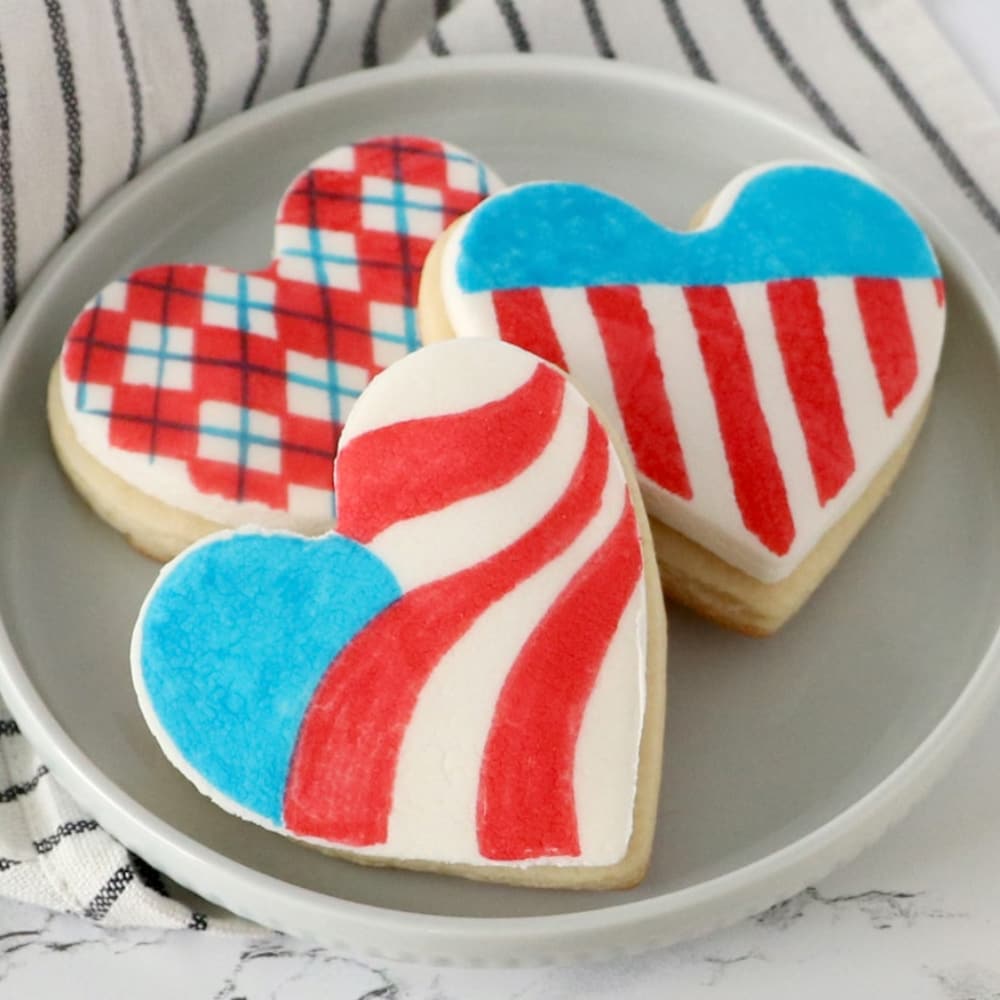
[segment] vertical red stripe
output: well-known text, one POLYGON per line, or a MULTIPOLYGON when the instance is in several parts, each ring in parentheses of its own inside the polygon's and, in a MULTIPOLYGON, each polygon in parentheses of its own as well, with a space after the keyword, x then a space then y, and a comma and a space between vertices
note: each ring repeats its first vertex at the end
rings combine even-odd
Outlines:
POLYGON ((942 278, 937 278, 933 279, 936 301, 939 307, 943 306, 945 302, 945 292, 943 280, 942 278))
POLYGON ((291 764, 284 806, 285 822, 291 832, 356 845, 383 843, 386 837, 399 751, 420 691, 440 659, 488 607, 567 548, 598 510, 609 464, 608 440, 591 413, 584 451, 568 489, 547 514, 512 545, 470 568, 407 593, 379 615, 348 644, 325 675, 305 716, 291 764))
POLYGON ((536 460, 552 437, 561 412, 565 379, 547 365, 539 364, 531 378, 508 396, 462 413, 409 420, 378 428, 349 441, 337 457, 335 469, 339 531, 359 541, 367 542, 385 528, 401 520, 444 508, 459 500, 493 490, 514 478, 536 460))
POLYGON ((491 294, 501 339, 524 349, 564 370, 568 369, 567 363, 540 289, 533 288, 496 291, 491 294))
POLYGON ((714 400, 737 503, 745 526, 770 550, 781 556, 789 550, 796 533, 783 479, 757 392, 751 363, 740 324, 727 289, 721 286, 694 286, 684 288, 687 304, 696 330, 714 400))
POLYGON ((615 286, 587 288, 587 298, 598 325, 615 390, 618 405, 638 469, 661 487, 685 499, 691 499, 693 495, 665 386, 663 369, 655 349, 654 332, 637 286, 615 286))
POLYGON ((577 739, 587 704, 603 661, 643 569, 634 512, 626 491, 623 512, 612 532, 573 578, 529 638, 511 670, 500 695, 484 753, 477 807, 477 834, 482 857, 506 861, 555 856, 578 856, 580 849, 574 790, 574 770, 577 739))
POLYGON ((886 414, 890 416, 909 393, 915 383, 918 367, 915 345, 905 304, 902 283, 896 279, 872 278, 856 278, 854 284, 869 351, 880 387, 886 414))
POLYGON ((771 311, 785 372, 803 431, 820 505, 836 496, 854 471, 855 461, 845 421, 837 382, 828 345, 816 282, 810 278, 770 282, 767 287, 771 311))

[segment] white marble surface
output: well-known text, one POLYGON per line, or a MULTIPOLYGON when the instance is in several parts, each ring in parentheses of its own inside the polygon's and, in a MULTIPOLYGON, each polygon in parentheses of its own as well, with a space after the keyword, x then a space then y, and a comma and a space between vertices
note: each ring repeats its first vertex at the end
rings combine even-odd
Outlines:
MULTIPOLYGON (((998 1000, 1000 996, 1000 789, 996 761, 1000 760, 1000 710, 999 706, 950 774, 913 813, 866 853, 837 874, 767 912, 723 932, 633 960, 560 969, 493 971, 442 969, 362 962, 277 934, 225 937, 190 931, 109 931, 83 920, 0 900, 0 997, 26 999, 83 993, 87 996, 142 996, 144 1000, 184 997, 216 1000, 414 998, 430 1000, 617 996, 634 1000, 670 995, 688 998, 785 997, 905 997, 911 1000, 998 1000)), ((1000 4, 993 0, 926 0, 928 8, 1000 107, 1000 4)))

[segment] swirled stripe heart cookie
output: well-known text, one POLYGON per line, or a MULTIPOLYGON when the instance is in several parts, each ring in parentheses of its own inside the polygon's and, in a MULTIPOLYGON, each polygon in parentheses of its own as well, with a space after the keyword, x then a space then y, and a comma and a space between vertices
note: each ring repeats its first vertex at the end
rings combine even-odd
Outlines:
POLYGON ((333 150, 310 165, 288 188, 278 208, 273 262, 261 272, 243 273, 212 265, 167 264, 142 269, 103 288, 73 322, 52 375, 49 396, 50 423, 57 452, 71 479, 96 511, 144 551, 169 559, 193 540, 219 527, 256 523, 311 533, 328 529, 334 518, 333 461, 343 423, 359 393, 376 373, 417 346, 415 306, 420 269, 433 241, 445 228, 501 184, 483 164, 451 145, 418 136, 374 138, 333 150))
POLYGON ((166 566, 144 604, 133 638, 133 676, 144 715, 167 755, 202 791, 235 814, 363 862, 424 868, 477 878, 540 886, 605 888, 635 884, 648 863, 659 776, 664 709, 665 621, 652 544, 633 474, 588 403, 560 370, 517 348, 500 342, 456 341, 414 352, 378 376, 360 397, 346 421, 336 465, 339 531, 316 539, 257 530, 213 535, 166 566))
POLYGON ((922 229, 898 203, 866 180, 827 167, 778 163, 741 174, 714 200, 696 231, 669 231, 621 200, 579 184, 527 184, 493 197, 448 230, 428 262, 420 294, 423 338, 496 337, 518 344, 570 371, 600 407, 615 415, 630 443, 651 517, 666 591, 725 624, 755 633, 772 632, 797 609, 834 564, 898 473, 925 414, 942 345, 945 309, 940 269, 922 229))

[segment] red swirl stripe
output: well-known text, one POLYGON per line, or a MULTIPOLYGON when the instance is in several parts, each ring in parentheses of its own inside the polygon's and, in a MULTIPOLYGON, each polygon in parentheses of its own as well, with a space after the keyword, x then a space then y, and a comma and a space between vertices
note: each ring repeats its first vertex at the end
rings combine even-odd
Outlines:
POLYGON ((338 456, 335 467, 339 532, 365 543, 394 523, 444 508, 460 500, 494 490, 513 479, 537 459, 553 435, 561 410, 565 384, 563 377, 546 365, 538 365, 529 381, 507 396, 464 413, 405 421, 372 430, 348 442, 338 456))
MULTIPOLYGON (((409 592, 379 615, 343 649, 322 680, 303 721, 287 781, 284 817, 290 832, 357 846, 379 844, 386 840, 399 752, 421 689, 442 657, 491 605, 566 549, 598 511, 609 466, 609 445, 597 419, 590 413, 585 447, 568 488, 545 516, 514 543, 472 567, 409 592)), ((523 409, 511 418, 526 424, 536 420, 535 413, 523 409)), ((457 441, 439 442, 444 449, 463 448, 457 441)))
POLYGON ((642 572, 642 559, 634 513, 626 490, 621 515, 607 538, 576 574, 536 628, 509 673, 499 699, 484 754, 477 807, 477 831, 480 850, 484 858, 507 861, 556 856, 579 856, 580 848, 574 789, 574 769, 577 740, 585 709, 609 647, 642 572))
POLYGON ((783 556, 790 548, 795 536, 795 529, 783 477, 759 398, 742 328, 727 288, 719 286, 691 286, 683 290, 698 337, 715 406, 737 502, 745 525, 769 550, 783 556))
POLYGON ((836 496, 855 470, 855 460, 844 416, 840 395, 831 357, 816 282, 811 279, 792 279, 772 282, 766 285, 776 337, 788 383, 803 432, 818 498, 821 505, 836 496))

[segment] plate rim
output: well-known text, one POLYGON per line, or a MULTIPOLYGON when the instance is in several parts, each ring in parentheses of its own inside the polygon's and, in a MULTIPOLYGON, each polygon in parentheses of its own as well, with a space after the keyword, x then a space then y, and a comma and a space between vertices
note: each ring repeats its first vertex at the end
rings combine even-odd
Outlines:
MULTIPOLYGON (((899 765, 851 805, 794 842, 728 872, 667 893, 578 912, 518 917, 466 917, 404 911, 346 899, 290 883, 227 857, 177 829, 132 798, 92 762, 56 720, 32 682, 0 617, 0 691, 23 731, 55 776, 111 833, 183 885, 195 884, 200 895, 252 919, 372 957, 446 964, 535 965, 638 952, 729 925, 788 897, 855 855, 906 814, 957 757, 1000 693, 1000 623, 978 665, 947 711, 899 765), (190 872, 216 876, 223 888, 209 891, 190 872), (285 912, 289 895, 298 919, 285 912), (731 898, 725 914, 717 912, 721 901, 731 898)), ((875 180, 914 210, 944 260, 953 266, 987 320, 993 352, 1000 356, 1000 300, 966 248, 922 202, 865 158, 819 130, 717 85, 642 66, 570 56, 514 54, 454 57, 359 70, 282 96, 226 121, 168 153, 102 202, 36 274, 0 338, 0 387, 30 338, 36 314, 43 308, 47 288, 72 267, 81 247, 97 242, 144 197, 171 176, 287 113, 355 94, 443 77, 484 76, 605 77, 615 82, 670 92, 679 98, 717 105, 807 138, 836 160, 875 180)))

